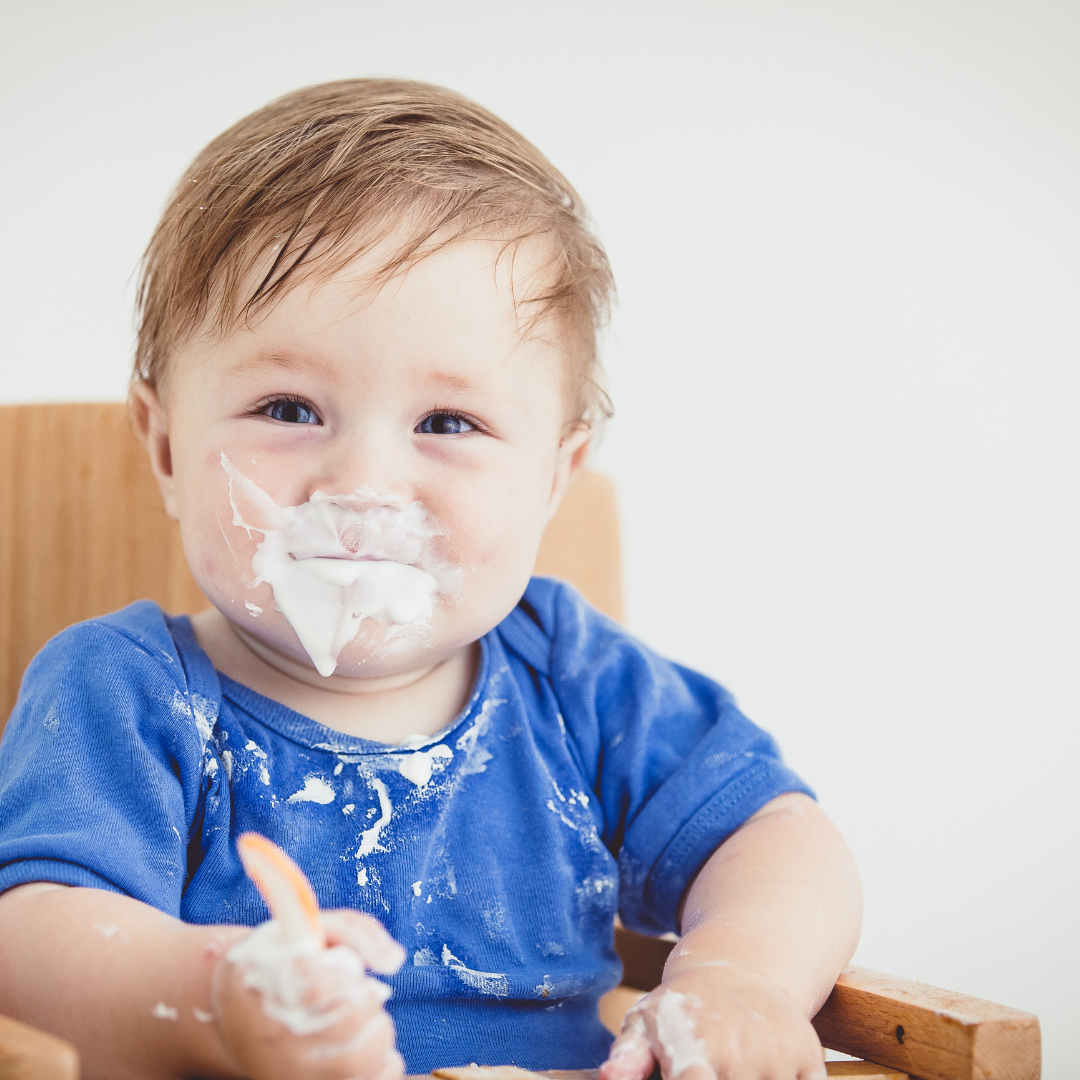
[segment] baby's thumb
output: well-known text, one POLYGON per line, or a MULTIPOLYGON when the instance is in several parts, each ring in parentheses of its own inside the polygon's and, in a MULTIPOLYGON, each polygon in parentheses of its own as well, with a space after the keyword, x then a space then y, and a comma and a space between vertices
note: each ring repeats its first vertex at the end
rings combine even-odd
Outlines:
POLYGON ((326 934, 328 945, 344 945, 356 952, 363 962, 365 967, 381 974, 392 974, 400 968, 405 958, 405 951, 388 933, 378 920, 369 915, 346 909, 320 913, 320 920, 326 934))

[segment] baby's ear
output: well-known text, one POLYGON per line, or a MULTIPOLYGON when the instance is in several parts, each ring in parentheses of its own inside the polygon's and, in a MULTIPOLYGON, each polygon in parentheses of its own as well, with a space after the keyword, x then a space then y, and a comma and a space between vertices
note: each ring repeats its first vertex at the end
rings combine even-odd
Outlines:
POLYGON ((151 467, 162 495, 166 513, 175 521, 178 517, 167 418, 166 412, 156 388, 140 379, 132 385, 128 402, 130 420, 135 433, 147 450, 151 467))
POLYGON ((565 494, 587 462, 592 434, 592 428, 584 421, 577 421, 568 425, 559 445, 548 513, 548 521, 554 516, 565 494))

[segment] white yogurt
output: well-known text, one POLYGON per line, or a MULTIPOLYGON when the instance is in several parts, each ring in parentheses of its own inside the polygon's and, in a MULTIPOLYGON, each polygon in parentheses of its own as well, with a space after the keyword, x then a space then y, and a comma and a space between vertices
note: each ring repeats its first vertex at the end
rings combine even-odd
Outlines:
MULTIPOLYGON (((283 508, 221 454, 221 464, 228 477, 234 526, 263 534, 251 562, 252 586, 270 583, 276 602, 320 674, 328 676, 334 673, 341 650, 355 639, 364 620, 371 619, 386 627, 426 630, 438 594, 453 590, 459 571, 438 559, 432 543, 443 531, 419 501, 406 504, 380 497, 372 488, 360 487, 348 495, 329 495, 316 490, 305 503, 283 508)), ((255 604, 247 603, 247 610, 255 615, 255 604)))

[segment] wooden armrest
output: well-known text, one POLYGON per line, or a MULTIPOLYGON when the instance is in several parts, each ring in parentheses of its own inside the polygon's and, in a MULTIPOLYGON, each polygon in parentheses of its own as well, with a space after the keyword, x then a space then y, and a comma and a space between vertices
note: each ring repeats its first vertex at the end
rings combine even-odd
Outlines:
POLYGON ((927 1080, 1038 1080, 1041 1072, 1041 1047, 1039 1023, 1034 1015, 988 1001, 853 966, 843 972, 828 1000, 812 1021, 824 1047, 884 1064, 927 1080))
POLYGON ((79 1059, 75 1048, 68 1042, 12 1019, 0 1015, 0 1080, 77 1080, 79 1073, 79 1059))

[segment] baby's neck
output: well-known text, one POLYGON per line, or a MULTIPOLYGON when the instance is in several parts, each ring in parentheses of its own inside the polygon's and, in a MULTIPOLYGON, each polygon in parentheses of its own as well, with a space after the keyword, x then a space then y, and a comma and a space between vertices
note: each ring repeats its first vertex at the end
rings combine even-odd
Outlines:
POLYGON ((390 744, 400 744, 417 735, 431 735, 447 726, 467 704, 480 656, 477 642, 460 649, 432 666, 381 677, 360 679, 333 675, 328 681, 297 661, 274 652, 241 632, 214 607, 193 616, 191 620, 197 641, 220 672, 251 689, 329 727, 352 736, 390 744))

